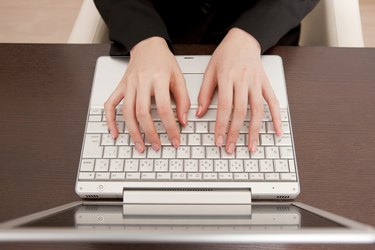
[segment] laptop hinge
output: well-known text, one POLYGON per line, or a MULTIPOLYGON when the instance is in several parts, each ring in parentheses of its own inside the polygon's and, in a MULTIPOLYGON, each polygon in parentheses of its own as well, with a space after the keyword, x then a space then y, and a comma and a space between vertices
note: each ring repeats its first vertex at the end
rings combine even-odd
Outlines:
POLYGON ((206 189, 184 188, 178 188, 176 189, 124 189, 123 194, 123 203, 126 204, 251 204, 251 189, 206 189))

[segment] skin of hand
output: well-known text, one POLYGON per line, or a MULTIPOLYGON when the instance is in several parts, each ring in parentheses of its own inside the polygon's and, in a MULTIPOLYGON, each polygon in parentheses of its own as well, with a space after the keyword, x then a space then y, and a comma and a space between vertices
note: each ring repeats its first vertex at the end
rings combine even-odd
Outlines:
POLYGON ((161 119, 173 146, 178 148, 180 141, 179 128, 177 124, 172 110, 170 92, 172 93, 176 103, 178 120, 184 127, 187 123, 187 114, 190 107, 190 102, 186 88, 185 81, 180 69, 175 58, 164 39, 160 37, 151 37, 140 42, 133 47, 130 53, 130 60, 126 72, 116 88, 104 105, 108 127, 113 138, 115 139, 119 136, 115 121, 115 108, 123 98, 122 113, 124 118, 132 140, 134 141, 136 150, 142 153, 145 149, 145 143, 141 137, 140 126, 143 130, 147 141, 151 143, 152 148, 157 152, 160 148, 160 140, 150 113, 151 101, 151 97, 154 95, 159 116, 161 119))
POLYGON ((264 103, 263 98, 268 104, 271 113, 276 134, 278 136, 282 136, 281 122, 279 104, 264 70, 261 59, 261 49, 259 43, 248 33, 238 28, 232 28, 215 50, 207 67, 199 94, 198 99, 198 107, 196 115, 200 117, 204 115, 208 108, 213 94, 216 88, 218 88, 218 110, 216 119, 215 134, 215 144, 220 147, 224 144, 224 140, 230 116, 232 116, 225 144, 226 150, 231 155, 235 150, 238 135, 247 113, 248 105, 250 103, 251 114, 248 137, 248 148, 251 152, 255 152, 258 144, 259 136, 259 131, 263 116, 264 108, 264 103))

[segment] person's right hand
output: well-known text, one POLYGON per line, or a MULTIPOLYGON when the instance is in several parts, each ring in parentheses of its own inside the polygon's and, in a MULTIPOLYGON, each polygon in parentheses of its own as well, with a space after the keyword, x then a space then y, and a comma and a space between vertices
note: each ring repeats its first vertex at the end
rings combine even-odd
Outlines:
POLYGON ((111 135, 115 139, 118 135, 118 130, 115 121, 115 108, 123 98, 122 112, 125 122, 127 128, 138 152, 143 152, 145 149, 145 144, 141 136, 139 124, 144 131, 147 141, 151 143, 152 148, 156 151, 160 149, 160 140, 150 113, 151 101, 151 96, 155 96, 157 110, 173 146, 178 148, 180 141, 179 129, 172 111, 170 92, 172 93, 176 102, 177 116, 180 123, 184 126, 187 124, 187 114, 190 107, 190 103, 183 76, 175 58, 169 49, 165 39, 158 37, 151 37, 140 42, 133 47, 130 53, 130 60, 126 72, 117 87, 104 105, 108 127, 111 135))

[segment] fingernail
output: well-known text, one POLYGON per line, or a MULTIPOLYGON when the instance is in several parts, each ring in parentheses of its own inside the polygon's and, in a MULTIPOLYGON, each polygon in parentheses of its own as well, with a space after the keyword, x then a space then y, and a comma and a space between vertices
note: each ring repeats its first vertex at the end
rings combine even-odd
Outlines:
POLYGON ((221 147, 223 144, 223 136, 219 135, 217 138, 216 146, 221 147))
POLYGON ((200 116, 202 112, 202 107, 203 106, 199 105, 196 113, 196 116, 200 116))
POLYGON ((256 152, 257 148, 257 140, 253 140, 251 150, 251 152, 256 152))
POLYGON ((136 144, 135 142, 135 147, 138 152, 142 153, 143 151, 142 145, 141 144, 137 142, 136 144))
POLYGON ((234 152, 235 148, 235 144, 233 142, 229 144, 228 149, 228 153, 231 154, 234 152))
POLYGON ((158 151, 160 148, 160 146, 156 143, 152 143, 152 147, 154 151, 158 151))
POLYGON ((184 127, 187 123, 187 115, 186 111, 183 115, 182 120, 184 127))
POLYGON ((176 148, 180 147, 179 146, 179 142, 177 138, 173 138, 172 141, 172 145, 176 148))

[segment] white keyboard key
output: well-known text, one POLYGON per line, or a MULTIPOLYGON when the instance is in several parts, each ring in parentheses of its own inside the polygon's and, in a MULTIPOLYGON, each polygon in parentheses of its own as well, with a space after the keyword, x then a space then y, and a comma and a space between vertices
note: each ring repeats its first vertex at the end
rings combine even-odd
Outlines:
POLYGON ((108 172, 102 172, 104 173, 100 172, 97 172, 95 175, 95 179, 98 180, 109 180, 110 176, 110 173, 108 172))
POLYGON ((209 146, 211 147, 206 147, 206 158, 211 158, 209 159, 216 158, 220 158, 220 149, 218 147, 214 146, 209 146))
POLYGON ((140 173, 138 172, 127 172, 125 178, 128 180, 139 180, 140 178, 140 173))
POLYGON ((202 134, 202 145, 209 146, 214 146, 215 144, 214 138, 214 134, 202 134))
POLYGON ((288 121, 289 120, 288 117, 287 109, 280 109, 280 114, 282 122, 283 121, 288 121))
POLYGON ((129 141, 130 137, 129 134, 119 134, 118 138, 117 138, 115 143, 117 146, 128 145, 129 145, 129 141))
POLYGON ((186 173, 180 172, 181 173, 176 172, 178 173, 172 173, 172 179, 175 180, 186 180, 186 173))
POLYGON ((220 173, 218 174, 219 180, 233 180, 233 173, 220 173))
POLYGON ((107 159, 97 159, 95 163, 95 171, 97 172, 101 171, 99 172, 107 172, 109 168, 109 160, 107 159))
POLYGON ((280 158, 288 159, 292 159, 293 157, 293 151, 292 147, 279 147, 280 151, 280 158))
POLYGON ((187 134, 180 134, 180 146, 188 145, 187 144, 187 134))
POLYGON ((265 176, 265 180, 279 180, 279 174, 277 173, 266 173, 265 176))
POLYGON ((154 160, 150 159, 141 159, 139 162, 139 171, 144 172, 152 172, 153 170, 154 160))
POLYGON ((90 115, 101 115, 103 111, 101 108, 91 108, 90 111, 90 115))
POLYGON ((218 176, 217 178, 217 173, 203 173, 203 179, 206 180, 217 180, 218 176))
POLYGON ((210 134, 214 134, 215 132, 215 126, 216 126, 214 121, 210 122, 209 123, 209 132, 210 134))
POLYGON ((221 158, 226 159, 228 159, 235 158, 235 154, 234 153, 230 154, 227 153, 225 147, 223 146, 224 147, 220 147, 221 154, 221 158))
POLYGON ((289 160, 288 163, 289 161, 289 166, 290 172, 294 173, 295 172, 296 172, 295 168, 295 164, 294 160, 289 160))
POLYGON ((122 172, 124 167, 124 160, 122 159, 111 159, 110 162, 110 171, 113 172, 122 172))
POLYGON ((228 164, 228 160, 214 160, 214 171, 217 172, 228 172, 229 169, 228 164))
POLYGON ((103 148, 104 147, 100 146, 100 142, 101 136, 97 134, 86 134, 85 139, 84 148, 82 157, 85 158, 102 158, 103 152, 103 148))
POLYGON ((146 152, 147 150, 142 151, 144 152, 139 152, 136 150, 135 146, 133 147, 132 158, 145 158, 146 156, 146 152))
POLYGON ((279 137, 277 136, 275 136, 275 145, 280 146, 291 146, 292 144, 291 135, 289 134, 283 134, 283 135, 279 137))
POLYGON ((126 159, 125 162, 125 172, 137 172, 138 170, 138 166, 139 160, 137 159, 126 159))
POLYGON ((188 144, 189 146, 194 145, 200 146, 201 144, 201 135, 199 134, 188 134, 188 144))
POLYGON ((151 146, 147 146, 147 158, 161 158, 161 151, 160 149, 157 151, 154 150, 151 146))
POLYGON ((263 147, 259 146, 258 146, 256 151, 254 152, 250 152, 251 158, 254 159, 263 159, 265 158, 264 149, 263 147))
POLYGON ((113 180, 124 180, 125 178, 125 173, 123 172, 115 172, 111 173, 110 179, 113 180))
POLYGON ((164 126, 162 122, 160 121, 156 122, 154 122, 154 123, 157 133, 166 133, 165 127, 164 126))
POLYGON ((176 148, 175 148, 171 146, 165 146, 161 148, 162 152, 162 158, 175 158, 176 156, 176 148))
POLYGON ((282 122, 282 129, 284 134, 289 134, 290 132, 290 127, 289 122, 282 122))
POLYGON ((156 173, 152 172, 148 172, 144 173, 141 173, 141 179, 144 180, 155 180, 156 178, 156 173))
POLYGON ((172 172, 182 172, 183 170, 183 160, 181 159, 171 159, 169 162, 169 171, 172 172))
POLYGON ((105 146, 104 149, 104 153, 103 158, 116 158, 117 156, 117 146, 105 146))
POLYGON ((166 145, 170 146, 171 144, 171 143, 169 139, 167 134, 159 134, 161 145, 166 145))
POLYGON ((187 159, 189 160, 184 160, 184 171, 187 172, 198 172, 198 160, 192 159, 187 159))
POLYGON ((202 173, 188 173, 187 176, 188 180, 202 180, 202 173))
POLYGON ((245 139, 246 135, 244 134, 239 134, 237 140, 236 145, 239 146, 244 146, 245 144, 245 139))
POLYGON ((155 162, 154 171, 157 172, 164 172, 168 171, 168 160, 164 159, 156 159, 155 162))
POLYGON ((266 122, 263 121, 261 124, 260 128, 259 133, 266 133, 266 122))
POLYGON ((230 160, 229 161, 229 171, 232 172, 244 172, 243 164, 243 160, 232 159, 230 160))
POLYGON ((263 121, 271 121, 272 119, 270 112, 270 111, 265 109, 264 112, 263 117, 263 121))
POLYGON ((265 147, 265 154, 267 159, 276 159, 280 158, 279 155, 279 151, 278 147, 265 147))
POLYGON ((283 180, 293 180, 293 181, 297 180, 296 174, 294 173, 281 173, 280 175, 280 179, 283 180))
POLYGON ((90 115, 88 121, 93 122, 98 122, 102 121, 102 116, 100 115, 90 115))
POLYGON ((114 145, 115 142, 110 134, 103 134, 102 137, 102 141, 101 145, 110 146, 114 145))
POLYGON ((274 138, 272 134, 260 134, 260 141, 262 146, 271 146, 275 145, 274 142, 274 138))
POLYGON ((212 121, 216 119, 216 109, 208 109, 204 115, 202 116, 203 117, 197 118, 195 114, 196 114, 196 110, 191 110, 194 112, 189 112, 189 120, 193 120, 206 121, 212 121))
POLYGON ((249 175, 249 179, 252 180, 264 180, 264 174, 262 173, 250 173, 249 175))
POLYGON ((244 122, 241 128, 240 129, 239 133, 242 134, 247 134, 249 131, 249 122, 244 122))
POLYGON ((189 121, 186 126, 181 128, 181 133, 194 133, 194 123, 190 121, 189 121))
POLYGON ((258 160, 244 160, 244 164, 245 172, 259 172, 258 164, 258 160))
POLYGON ((95 160, 93 159, 82 159, 80 169, 80 171, 84 171, 89 172, 94 171, 94 166, 95 160))
POLYGON ((241 159, 249 159, 250 157, 249 151, 247 147, 236 147, 236 158, 241 159))
POLYGON ((196 122, 195 125, 195 132, 198 133, 208 133, 208 123, 206 122, 196 122))
POLYGON ((156 108, 152 108, 150 111, 150 114, 154 122, 155 121, 161 121, 160 116, 159 118, 158 112, 156 108))
MULTIPOLYGON (((106 123, 107 122, 89 122, 87 123, 86 132, 89 133, 105 133, 107 134, 109 132, 108 127, 106 123)), ((116 126, 117 126, 119 132, 121 133, 123 132, 124 124, 123 122, 116 122, 116 126)))
POLYGON ((274 172, 273 165, 273 161, 271 160, 259 160, 259 166, 260 172, 274 172))
POLYGON ((287 162, 287 160, 277 159, 279 160, 274 160, 275 170, 275 172, 289 172, 288 160, 287 162))
POLYGON ((80 172, 78 178, 80 180, 94 180, 95 176, 96 175, 92 172, 80 172))
POLYGON ((248 173, 234 173, 234 180, 239 180, 237 181, 244 180, 248 180, 249 176, 248 178, 248 173))
POLYGON ((203 159, 201 160, 199 160, 199 172, 213 172, 213 160, 203 159))
POLYGON ((118 158, 131 158, 131 150, 132 152, 131 146, 119 146, 118 151, 118 158))
POLYGON ((275 133, 274 126, 273 127, 273 122, 266 122, 267 133, 270 134, 271 134, 275 133))
POLYGON ((159 172, 155 175, 157 176, 157 180, 170 180, 171 178, 171 173, 169 172, 165 173, 159 172))
POLYGON ((191 147, 192 153, 192 158, 205 158, 205 147, 191 147))
POLYGON ((190 158, 190 147, 186 146, 180 146, 177 150, 177 158, 190 158))

